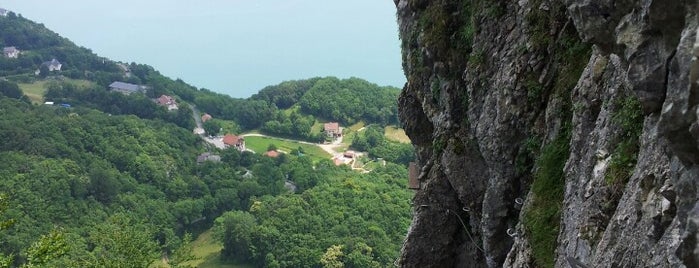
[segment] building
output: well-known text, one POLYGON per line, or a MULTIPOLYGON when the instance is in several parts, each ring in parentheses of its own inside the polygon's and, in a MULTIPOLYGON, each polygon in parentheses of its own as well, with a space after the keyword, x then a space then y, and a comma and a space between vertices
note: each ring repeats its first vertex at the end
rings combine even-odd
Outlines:
POLYGON ((353 150, 348 150, 343 153, 343 157, 351 159, 355 157, 356 156, 356 152, 352 151, 353 150))
POLYGON ((328 137, 335 138, 341 137, 342 136, 342 132, 338 122, 334 122, 324 123, 324 131, 328 137))
POLYGON ((275 158, 279 157, 280 153, 278 151, 274 150, 270 150, 268 151, 264 154, 264 155, 271 158, 275 158))
POLYGON ((137 85, 118 81, 115 81, 109 85, 110 90, 122 93, 122 94, 129 95, 133 93, 141 93, 145 92, 146 87, 144 86, 137 85))
POLYGON ((9 46, 11 47, 4 47, 3 50, 3 55, 8 58, 18 58, 20 51, 13 46, 9 46))
POLYGON ((221 157, 217 155, 206 152, 207 153, 203 153, 197 157, 197 163, 200 164, 207 161, 215 162, 219 162, 221 161, 221 157))
POLYGON ((60 71, 62 67, 62 65, 59 61, 54 58, 50 61, 48 61, 41 64, 47 66, 49 71, 60 71))
POLYGON ((46 67, 49 72, 57 71, 61 71, 62 65, 59 61, 54 58, 50 61, 43 62, 40 66, 40 68, 35 71, 35 75, 37 75, 41 74, 41 71, 42 67, 46 67))
POLYGON ((240 151, 245 151, 245 142, 243 137, 230 134, 226 134, 223 138, 223 142, 225 147, 227 148, 231 148, 231 147, 235 148, 240 151))
POLYGON ((207 113, 205 113, 205 114, 201 116, 201 119, 202 123, 207 122, 207 121, 212 119, 212 116, 207 113))
POLYGON ((162 106, 164 106, 168 108, 168 110, 177 110, 178 108, 175 98, 172 97, 167 95, 162 95, 157 99, 157 103, 162 106))

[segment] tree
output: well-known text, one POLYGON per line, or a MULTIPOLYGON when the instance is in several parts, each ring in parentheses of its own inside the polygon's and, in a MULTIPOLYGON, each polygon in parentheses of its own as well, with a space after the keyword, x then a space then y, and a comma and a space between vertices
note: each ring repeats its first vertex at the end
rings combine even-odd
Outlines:
POLYGON ((159 248, 157 243, 153 239, 153 232, 152 228, 134 221, 124 214, 117 214, 108 219, 107 222, 95 226, 90 233, 90 240, 95 246, 92 253, 91 267, 107 267, 111 268, 130 267, 147 267, 155 260, 159 257, 159 248))
POLYGON ((277 149, 276 145, 270 143, 267 148, 267 151, 276 151, 277 149))
POLYGON ((8 82, 10 81, 0 80, 0 95, 3 95, 7 97, 18 99, 20 99, 28 102, 28 99, 23 93, 16 83, 8 82))
POLYGON ((343 247, 342 245, 334 245, 329 247, 323 255, 320 260, 320 261, 324 268, 343 268, 344 266, 342 259, 344 255, 342 251, 343 247))
POLYGON ((211 119, 203 123, 203 128, 206 133, 211 136, 217 136, 221 128, 221 123, 215 119, 211 119))
POLYGON ((217 239, 222 242, 224 247, 221 253, 224 258, 235 261, 241 262, 245 262, 255 257, 254 253, 251 246, 253 242, 254 226, 256 226, 255 218, 247 212, 237 211, 225 212, 221 217, 220 217, 215 220, 214 234, 217 239))
POLYGON ((45 64, 41 64, 39 68, 39 76, 42 78, 44 78, 48 76, 50 72, 50 71, 47 65, 45 64))

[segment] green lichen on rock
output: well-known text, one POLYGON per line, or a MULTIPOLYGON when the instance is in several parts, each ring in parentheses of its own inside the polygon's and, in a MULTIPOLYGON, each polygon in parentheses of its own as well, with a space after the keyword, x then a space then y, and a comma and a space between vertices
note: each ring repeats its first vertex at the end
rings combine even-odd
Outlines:
POLYGON ((605 174, 605 180, 608 185, 618 188, 625 184, 631 176, 636 163, 639 150, 639 138, 642 132, 643 124, 643 117, 641 105, 638 99, 634 96, 630 96, 615 103, 618 108, 612 117, 612 122, 620 128, 620 140, 617 144, 612 153, 608 168, 605 174))
POLYGON ((540 156, 536 163, 537 170, 534 176, 534 180, 531 187, 533 194, 533 200, 529 208, 524 215, 523 221, 532 249, 534 259, 537 267, 554 267, 554 253, 556 246, 557 237, 559 230, 559 225, 565 180, 563 169, 569 154, 569 134, 561 135, 543 148, 540 156))

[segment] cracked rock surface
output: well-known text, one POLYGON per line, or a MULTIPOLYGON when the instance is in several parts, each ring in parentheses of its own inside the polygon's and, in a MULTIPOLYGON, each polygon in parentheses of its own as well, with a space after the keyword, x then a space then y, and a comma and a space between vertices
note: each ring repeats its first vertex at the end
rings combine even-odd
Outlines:
POLYGON ((403 53, 403 68, 408 79, 399 100, 400 118, 416 149, 421 185, 414 198, 414 216, 398 262, 401 267, 537 267, 544 263, 536 259, 540 250, 526 222, 526 213, 541 206, 532 188, 540 168, 541 151, 560 140, 566 145, 565 161, 561 168, 560 211, 550 224, 558 229, 548 264, 555 267, 699 267, 699 119, 699 10, 697 1, 620 0, 502 1, 395 0, 403 53), (638 111, 638 124, 631 126, 628 110, 638 111), (620 155, 629 155, 623 162, 620 155))

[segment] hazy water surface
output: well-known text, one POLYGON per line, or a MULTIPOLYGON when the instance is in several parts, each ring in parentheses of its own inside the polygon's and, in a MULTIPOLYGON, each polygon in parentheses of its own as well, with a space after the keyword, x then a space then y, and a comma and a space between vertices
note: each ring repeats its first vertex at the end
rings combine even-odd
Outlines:
POLYGON ((402 86, 405 81, 402 71, 394 4, 392 0, 355 0, 349 1, 327 0, 206 0, 197 1, 175 0, 107 0, 103 1, 73 0, 50 1, 42 0, 8 0, 0 2, 0 7, 11 10, 46 26, 82 46, 90 48, 97 54, 119 61, 145 63, 153 66, 167 76, 181 79, 197 87, 202 87, 237 97, 247 97, 265 86, 288 80, 331 75, 341 77, 357 76, 381 85, 402 86))

